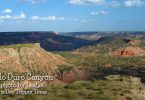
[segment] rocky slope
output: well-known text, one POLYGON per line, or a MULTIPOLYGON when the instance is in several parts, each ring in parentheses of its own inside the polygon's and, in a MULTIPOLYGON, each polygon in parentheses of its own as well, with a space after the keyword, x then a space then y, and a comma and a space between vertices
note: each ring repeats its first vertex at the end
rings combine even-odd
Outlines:
MULTIPOLYGON (((137 50, 136 52, 140 51, 144 51, 145 49, 145 39, 142 35, 142 37, 137 36, 139 35, 127 34, 118 34, 118 35, 103 37, 96 41, 97 42, 93 45, 85 46, 80 48, 75 51, 77 52, 81 52, 82 54, 82 52, 86 53, 90 52, 88 53, 104 54, 109 54, 115 51, 116 49, 117 51, 121 48, 123 49, 119 50, 123 52, 125 48, 130 50, 127 50, 131 53, 126 55, 137 55, 139 54, 135 53, 135 50, 137 50)), ((142 55, 142 52, 141 53, 142 55)))
POLYGON ((4 72, 26 72, 41 73, 45 73, 54 72, 54 70, 58 68, 59 65, 66 65, 66 59, 65 59, 58 55, 55 55, 49 52, 47 52, 41 48, 37 45, 29 44, 20 44, 18 45, 4 46, 0 46, 0 67, 1 73, 4 72))
POLYGON ((114 53, 114 55, 119 56, 129 57, 130 56, 141 56, 145 55, 145 52, 142 48, 138 47, 128 46, 130 47, 125 47, 117 49, 114 53))

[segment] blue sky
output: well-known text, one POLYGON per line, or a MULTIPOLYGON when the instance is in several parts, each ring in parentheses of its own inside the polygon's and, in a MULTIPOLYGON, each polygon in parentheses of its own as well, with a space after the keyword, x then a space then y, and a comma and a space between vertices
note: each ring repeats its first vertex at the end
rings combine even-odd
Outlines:
POLYGON ((145 0, 1 0, 0 5, 0 31, 54 31, 63 32, 82 31, 145 31, 145 0))

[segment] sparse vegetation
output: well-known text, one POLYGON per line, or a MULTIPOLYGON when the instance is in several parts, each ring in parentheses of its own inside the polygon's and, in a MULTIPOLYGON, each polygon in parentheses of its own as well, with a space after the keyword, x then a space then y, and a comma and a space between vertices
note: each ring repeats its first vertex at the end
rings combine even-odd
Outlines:
POLYGON ((13 44, 15 45, 10 45, 0 46, 0 48, 9 48, 20 49, 22 47, 27 47, 31 48, 35 45, 33 44, 13 44))
MULTIPOLYGON (((6 98, 8 99, 13 98, 12 100, 15 98, 15 100, 46 100, 48 97, 51 100, 77 100, 81 99, 86 100, 86 99, 105 100, 120 100, 121 97, 120 94, 127 97, 125 98, 128 100, 135 100, 139 97, 136 96, 139 95, 134 93, 128 92, 123 92, 128 90, 132 91, 132 88, 133 84, 127 81, 131 81, 127 78, 122 78, 125 80, 122 82, 115 80, 104 80, 86 81, 77 81, 73 83, 69 84, 68 85, 63 87, 64 86, 50 86, 47 88, 48 94, 46 95, 33 95, 35 94, 23 96, 19 95, 14 95, 13 97, 9 96, 10 97, 2 96, 0 98, 6 98), (135 99, 132 99, 133 98, 135 99)), ((138 87, 135 87, 136 91, 138 91, 138 87)))
MULTIPOLYGON (((54 51, 52 53, 44 51, 44 50, 38 47, 34 46, 34 44, 18 44, 14 45, 0 46, 0 50, 5 50, 0 52, 3 58, 0 64, 1 70, 0 68, 1 73, 12 71, 14 73, 20 73, 28 71, 32 72, 32 74, 42 74, 46 73, 51 72, 55 75, 58 80, 67 84, 64 86, 55 86, 51 85, 44 90, 48 90, 48 95, 34 95, 36 94, 22 96, 22 95, 13 95, 8 96, 2 95, 0 99, 7 100, 48 100, 46 99, 53 100, 120 100, 121 97, 127 100, 140 100, 140 96, 139 98, 138 95, 145 88, 140 85, 141 83, 132 77, 127 76, 125 77, 123 72, 120 74, 123 76, 114 76, 107 78, 108 73, 112 75, 115 70, 118 75, 117 71, 123 69, 127 69, 128 73, 130 73, 134 75, 136 71, 134 72, 130 72, 131 68, 136 68, 145 67, 145 56, 131 56, 127 57, 111 55, 117 48, 130 46, 134 46, 134 43, 129 43, 130 39, 135 39, 139 40, 140 38, 133 37, 129 35, 129 39, 125 39, 123 35, 117 35, 115 36, 104 37, 97 41, 96 44, 91 45, 82 47, 73 51, 54 51), (87 78, 81 78, 85 76, 86 74, 87 78), (69 78, 74 78, 74 81, 73 81, 69 78), (90 74, 87 76, 88 72, 90 74), (97 76, 100 75, 100 78, 97 76), (77 76, 79 77, 74 77, 77 76)), ((65 44, 66 50, 72 50, 75 46, 72 49, 69 40, 66 36, 67 42, 63 44, 65 44)), ((145 42, 141 42, 141 44, 136 43, 138 47, 144 48, 145 42)), ((55 39, 58 44, 52 50, 54 50, 59 45, 58 40, 59 40, 59 36, 55 39)), ((51 47, 55 46, 54 45, 46 44, 51 47)), ((57 49, 62 50, 63 46, 57 49)), ((50 39, 46 43, 51 43, 50 39)), ((80 46, 84 44, 82 39, 82 43, 80 46)), ((141 38, 142 41, 145 38, 141 38)), ((76 44, 74 41, 72 43, 76 44)), ((47 49, 50 50, 51 48, 47 49)), ((69 38, 72 39, 74 38, 69 38)))

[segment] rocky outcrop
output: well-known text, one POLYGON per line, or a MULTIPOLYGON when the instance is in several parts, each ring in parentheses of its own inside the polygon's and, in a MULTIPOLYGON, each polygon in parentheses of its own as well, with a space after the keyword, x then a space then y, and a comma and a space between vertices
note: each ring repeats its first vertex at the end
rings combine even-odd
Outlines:
POLYGON ((115 52, 113 52, 114 55, 119 56, 126 56, 124 57, 133 56, 143 56, 145 53, 145 52, 142 48, 138 47, 134 47, 130 46, 131 47, 125 47, 117 49, 115 52))
POLYGON ((86 69, 82 68, 66 68, 64 69, 59 69, 57 74, 57 78, 63 82, 66 83, 70 83, 76 81, 83 80, 87 80, 85 79, 89 78, 90 74, 86 69))
POLYGON ((59 35, 59 32, 53 32, 54 35, 59 35))

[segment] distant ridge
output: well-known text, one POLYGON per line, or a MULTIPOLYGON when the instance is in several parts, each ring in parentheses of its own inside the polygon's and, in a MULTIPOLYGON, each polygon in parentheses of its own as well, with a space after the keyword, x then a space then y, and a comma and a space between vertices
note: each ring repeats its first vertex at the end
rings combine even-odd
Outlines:
POLYGON ((86 45, 94 43, 96 41, 91 41, 83 39, 67 36, 60 35, 58 32, 49 31, 51 32, 1 32, 0 35, 0 44, 1 46, 4 45, 22 44, 33 43, 40 43, 40 46, 44 49, 50 51, 67 51, 74 50, 83 46, 86 45))

